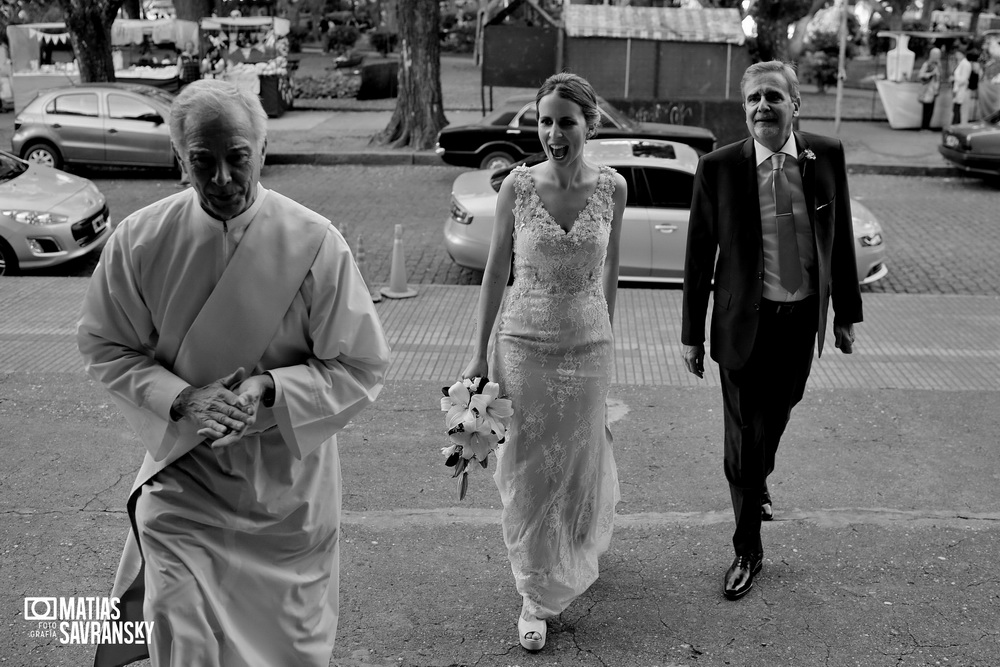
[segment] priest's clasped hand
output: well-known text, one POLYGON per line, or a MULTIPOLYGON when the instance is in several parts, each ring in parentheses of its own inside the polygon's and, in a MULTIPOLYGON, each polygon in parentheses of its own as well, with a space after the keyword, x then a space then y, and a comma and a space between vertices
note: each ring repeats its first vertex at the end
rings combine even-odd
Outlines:
POLYGON ((200 388, 190 387, 180 392, 172 407, 172 412, 180 418, 190 418, 199 426, 198 435, 212 440, 212 447, 225 447, 239 440, 247 428, 255 422, 261 397, 274 387, 272 378, 268 374, 257 375, 244 379, 245 371, 241 368, 229 375, 200 388))
POLYGON ((265 406, 270 407, 269 400, 273 401, 274 384, 273 379, 269 374, 265 373, 260 375, 254 375, 244 380, 233 390, 237 396, 239 406, 250 415, 241 429, 229 429, 222 431, 209 428, 205 428, 198 431, 199 435, 215 440, 210 444, 214 448, 225 447, 236 442, 242 438, 247 428, 255 423, 259 410, 259 405, 263 402, 265 406), (266 395, 270 395, 271 399, 264 399, 266 395))

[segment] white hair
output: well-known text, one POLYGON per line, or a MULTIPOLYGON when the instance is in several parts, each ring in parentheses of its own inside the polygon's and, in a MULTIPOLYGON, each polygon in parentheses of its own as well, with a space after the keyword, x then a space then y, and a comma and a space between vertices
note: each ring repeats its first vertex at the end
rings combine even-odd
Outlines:
POLYGON ((231 114, 234 108, 244 109, 250 122, 256 144, 262 151, 266 137, 266 114, 258 97, 255 93, 227 81, 216 79, 203 79, 191 83, 185 87, 172 104, 169 124, 171 140, 179 153, 186 156, 187 146, 187 134, 189 119, 201 117, 205 112, 214 112, 220 115, 231 114))

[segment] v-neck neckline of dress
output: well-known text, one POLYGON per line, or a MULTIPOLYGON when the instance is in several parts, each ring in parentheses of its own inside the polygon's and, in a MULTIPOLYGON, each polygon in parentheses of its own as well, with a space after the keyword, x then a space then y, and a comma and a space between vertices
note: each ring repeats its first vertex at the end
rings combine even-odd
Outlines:
POLYGON ((537 199, 541 209, 544 213, 546 218, 562 232, 564 236, 570 235, 576 228, 579 221, 592 205, 600 189, 601 180, 604 176, 604 170, 602 166, 598 166, 598 177, 593 191, 587 198, 584 205, 576 215, 569 230, 565 228, 552 215, 537 189, 534 179, 529 170, 525 172, 531 184, 533 194, 537 199))

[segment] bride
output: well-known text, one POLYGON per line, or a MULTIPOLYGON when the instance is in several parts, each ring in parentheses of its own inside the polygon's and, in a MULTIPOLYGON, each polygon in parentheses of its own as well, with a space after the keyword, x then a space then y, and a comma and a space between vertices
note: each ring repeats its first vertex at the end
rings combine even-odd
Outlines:
POLYGON ((522 607, 518 622, 519 643, 528 650, 540 650, 546 642, 546 619, 558 615, 598 578, 598 557, 609 548, 619 488, 605 406, 613 363, 613 322, 618 274, 619 241, 626 198, 626 180, 609 167, 591 164, 584 157, 585 141, 595 133, 600 117, 594 90, 586 80, 568 72, 549 77, 537 92, 538 133, 547 159, 534 167, 518 166, 504 181, 499 191, 495 226, 480 295, 474 353, 462 377, 491 377, 512 401, 514 412, 506 442, 499 450, 494 478, 501 496, 503 534, 522 607), (505 295, 513 255, 514 282, 505 295))

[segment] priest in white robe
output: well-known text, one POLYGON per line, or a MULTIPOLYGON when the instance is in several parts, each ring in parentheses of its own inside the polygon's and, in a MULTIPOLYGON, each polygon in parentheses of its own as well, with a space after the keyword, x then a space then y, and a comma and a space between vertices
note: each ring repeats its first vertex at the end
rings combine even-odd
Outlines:
MULTIPOLYGON (((266 117, 257 97, 218 79, 192 83, 175 99, 170 122, 172 141, 193 187, 146 207, 122 221, 111 237, 90 283, 78 329, 78 343, 89 373, 107 388, 146 447, 145 459, 127 502, 132 526, 112 593, 122 599, 126 617, 140 615, 153 624, 148 649, 153 667, 329 667, 337 625, 341 480, 336 433, 380 393, 390 351, 368 291, 344 239, 330 221, 258 183, 266 145, 266 117)), ((97 665, 120 665, 143 656, 124 647, 105 646, 98 649, 97 665)))

